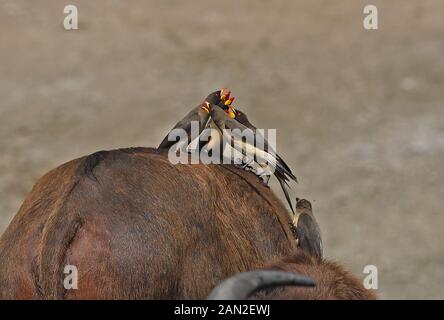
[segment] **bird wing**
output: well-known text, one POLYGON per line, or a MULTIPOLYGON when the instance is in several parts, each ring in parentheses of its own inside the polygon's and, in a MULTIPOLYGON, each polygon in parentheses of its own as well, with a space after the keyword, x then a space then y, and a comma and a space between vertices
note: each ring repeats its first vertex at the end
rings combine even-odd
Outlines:
POLYGON ((248 129, 242 133, 235 130, 230 133, 224 129, 223 132, 224 136, 230 143, 233 147, 235 149, 242 153, 245 157, 250 158, 255 158, 257 163, 268 163, 275 167, 277 166, 276 158, 271 154, 264 150, 256 146, 254 139, 254 133, 248 129))
MULTIPOLYGON (((268 153, 274 155, 277 161, 276 162, 283 172, 291 178, 297 182, 297 178, 294 175, 289 167, 285 162, 275 151, 270 145, 267 140, 256 127, 249 122, 247 117, 245 113, 243 113, 244 117, 243 122, 239 122, 239 121, 228 118, 225 122, 225 127, 229 129, 239 129, 242 131, 246 129, 249 129, 253 132, 250 134, 254 135, 247 141, 254 141, 256 147, 259 144, 255 143, 259 141, 264 143, 260 147, 268 153)), ((240 135, 235 137, 238 139, 241 139, 240 135)))
POLYGON ((273 172, 282 188, 287 201, 293 213, 294 211, 289 194, 289 190, 290 188, 288 184, 289 178, 296 179, 286 163, 279 157, 269 145, 267 140, 263 136, 259 130, 252 130, 234 119, 229 118, 226 114, 217 109, 218 110, 214 110, 215 122, 224 135, 226 141, 230 141, 230 145, 236 150, 240 152, 248 158, 252 158, 265 170, 265 174, 271 175, 273 172), (231 134, 225 130, 223 129, 227 129, 231 130, 231 134), (270 170, 270 164, 274 171, 270 170))

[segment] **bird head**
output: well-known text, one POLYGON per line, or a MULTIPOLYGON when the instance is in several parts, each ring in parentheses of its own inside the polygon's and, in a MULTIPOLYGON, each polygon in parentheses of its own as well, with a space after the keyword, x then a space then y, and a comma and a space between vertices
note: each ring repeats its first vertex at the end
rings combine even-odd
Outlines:
POLYGON ((231 91, 225 88, 221 88, 220 93, 220 98, 221 102, 223 105, 228 107, 229 106, 232 104, 235 98, 234 97, 230 97, 231 93, 231 91))
POLYGON ((231 91, 226 88, 221 88, 220 90, 213 92, 207 96, 204 102, 201 106, 201 109, 210 114, 211 109, 211 105, 217 105, 223 109, 230 118, 234 119, 236 115, 236 112, 232 104, 234 100, 234 97, 231 97, 231 91))
POLYGON ((221 88, 220 93, 220 98, 221 102, 219 105, 226 113, 231 119, 235 118, 236 114, 236 112, 232 104, 235 98, 234 97, 230 97, 231 95, 231 91, 226 88, 221 88))
POLYGON ((220 89, 220 100, 221 100, 224 105, 226 101, 230 99, 231 91, 228 89, 223 87, 223 88, 220 89))

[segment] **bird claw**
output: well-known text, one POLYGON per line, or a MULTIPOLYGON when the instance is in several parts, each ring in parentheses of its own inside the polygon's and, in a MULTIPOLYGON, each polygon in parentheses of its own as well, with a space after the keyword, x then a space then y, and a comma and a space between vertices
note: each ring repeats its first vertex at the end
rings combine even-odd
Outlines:
POLYGON ((270 188, 270 185, 269 187, 268 182, 262 179, 261 178, 262 185, 268 188, 270 188))

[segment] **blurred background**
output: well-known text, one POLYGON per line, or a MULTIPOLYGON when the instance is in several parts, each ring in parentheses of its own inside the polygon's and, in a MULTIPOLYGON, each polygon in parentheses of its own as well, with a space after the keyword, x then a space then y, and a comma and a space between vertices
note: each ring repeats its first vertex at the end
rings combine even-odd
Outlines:
MULTIPOLYGON (((440 0, 304 1, 136 1, 42 1, 0 0, 0 234, 5 229, 37 179, 49 170, 67 161, 99 150, 133 146, 156 146, 175 123, 210 92, 226 85, 236 96, 235 105, 247 112, 251 121, 261 128, 277 128, 278 150, 300 179, 293 195, 311 200, 323 233, 326 257, 339 262, 362 278, 364 266, 371 264, 379 267, 379 298, 444 298, 444 211, 440 201, 444 199, 444 40, 444 2, 440 0), (373 3, 379 10, 379 30, 367 31, 362 27, 363 7, 373 3), (67 31, 63 29, 63 7, 69 4, 77 5, 79 12, 79 30, 67 31)), ((274 182, 276 194, 282 195, 274 182)))

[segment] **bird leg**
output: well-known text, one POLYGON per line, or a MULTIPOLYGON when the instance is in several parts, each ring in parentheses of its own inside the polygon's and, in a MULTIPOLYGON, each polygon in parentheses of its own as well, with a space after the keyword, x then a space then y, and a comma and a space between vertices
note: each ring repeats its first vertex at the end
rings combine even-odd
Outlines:
POLYGON ((299 235, 298 237, 297 227, 294 222, 294 220, 288 223, 290 225, 290 229, 294 237, 297 241, 298 243, 299 235))

